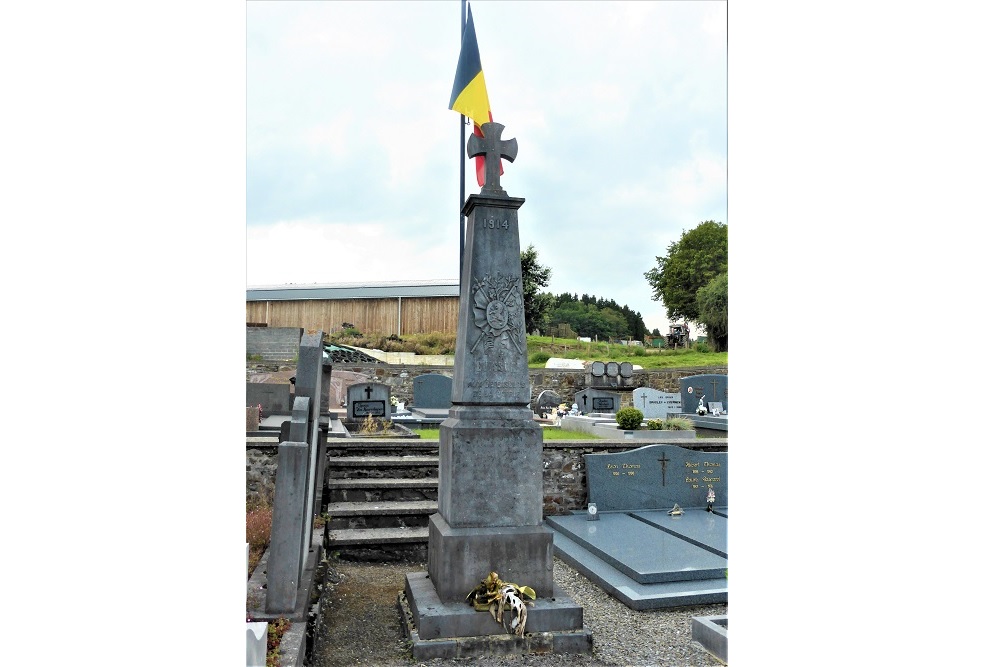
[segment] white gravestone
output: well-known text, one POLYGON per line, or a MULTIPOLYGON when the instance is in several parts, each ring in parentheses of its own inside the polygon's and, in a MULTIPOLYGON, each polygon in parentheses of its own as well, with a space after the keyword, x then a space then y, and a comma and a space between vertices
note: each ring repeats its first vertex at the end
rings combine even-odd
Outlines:
POLYGON ((645 419, 665 419, 680 414, 682 409, 681 393, 669 393, 648 387, 642 387, 633 390, 633 406, 641 411, 645 419))

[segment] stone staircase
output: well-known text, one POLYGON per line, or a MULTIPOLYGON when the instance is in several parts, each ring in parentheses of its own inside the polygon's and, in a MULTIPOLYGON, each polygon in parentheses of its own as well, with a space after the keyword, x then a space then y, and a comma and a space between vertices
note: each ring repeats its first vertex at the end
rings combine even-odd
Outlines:
POLYGON ((375 561, 408 560, 426 561, 429 517, 438 510, 438 442, 434 440, 333 438, 328 441, 326 546, 329 551, 338 553, 341 559, 375 561))

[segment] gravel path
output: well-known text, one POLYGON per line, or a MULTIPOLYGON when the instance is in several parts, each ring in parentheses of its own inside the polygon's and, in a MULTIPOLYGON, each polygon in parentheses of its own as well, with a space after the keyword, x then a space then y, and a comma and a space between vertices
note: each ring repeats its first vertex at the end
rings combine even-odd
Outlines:
POLYGON ((412 661, 402 638, 395 596, 403 589, 405 572, 426 571, 426 563, 359 563, 336 561, 331 563, 322 611, 322 625, 318 629, 311 667, 335 667, 362 665, 374 667, 413 667, 417 665, 467 665, 480 663, 498 667, 520 666, 541 667, 578 665, 639 667, 666 665, 673 667, 717 667, 723 663, 691 639, 691 618, 697 616, 727 615, 727 604, 717 604, 669 610, 634 611, 613 598, 557 557, 554 561, 554 581, 584 609, 584 624, 593 632, 594 650, 592 655, 565 655, 491 656, 478 659, 436 660, 419 663, 412 661))

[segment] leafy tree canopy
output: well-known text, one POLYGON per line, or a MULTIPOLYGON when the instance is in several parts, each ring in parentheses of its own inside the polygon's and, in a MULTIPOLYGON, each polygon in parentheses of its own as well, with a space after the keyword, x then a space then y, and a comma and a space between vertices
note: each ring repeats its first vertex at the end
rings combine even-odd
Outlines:
POLYGON ((533 245, 529 245, 527 249, 520 253, 520 259, 522 276, 526 331, 530 333, 544 327, 547 314, 553 307, 553 298, 551 294, 541 292, 541 289, 547 286, 551 275, 551 268, 539 264, 537 252, 533 245))
POLYGON ((662 303, 666 308, 668 317, 675 320, 680 319, 705 323, 701 318, 697 300, 697 293, 717 276, 727 272, 728 254, 728 230, 725 224, 709 220, 701 223, 692 230, 683 232, 679 240, 670 244, 666 257, 656 257, 657 266, 643 274, 653 289, 653 299, 662 303))
POLYGON ((696 297, 699 310, 699 320, 705 327, 709 341, 717 352, 728 351, 728 273, 722 273, 714 278, 704 287, 698 290, 696 297))

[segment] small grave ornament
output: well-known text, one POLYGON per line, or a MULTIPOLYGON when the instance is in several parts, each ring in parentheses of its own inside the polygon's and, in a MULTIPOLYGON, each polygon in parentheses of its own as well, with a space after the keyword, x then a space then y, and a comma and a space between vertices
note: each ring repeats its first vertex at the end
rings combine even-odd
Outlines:
POLYGON ((708 487, 707 502, 707 506, 706 511, 711 512, 716 498, 714 490, 711 486, 708 487))
POLYGON ((708 411, 704 403, 704 396, 699 398, 699 404, 696 409, 696 413, 699 415, 706 415, 708 411))
POLYGON ((599 520, 600 519, 598 511, 597 503, 589 503, 587 510, 588 514, 587 519, 591 521, 599 520))
POLYGON ((679 516, 684 514, 684 510, 675 502, 674 506, 668 512, 669 515, 674 516, 679 516))
POLYGON ((477 611, 489 611, 492 617, 506 630, 510 633, 520 637, 524 636, 527 618, 527 606, 532 605, 536 595, 532 588, 502 581, 496 572, 490 572, 488 576, 470 592, 466 599, 472 604, 477 611), (505 621, 504 612, 510 610, 509 621, 505 621))

